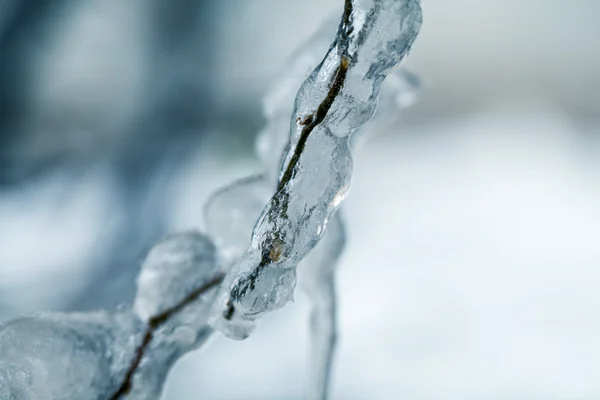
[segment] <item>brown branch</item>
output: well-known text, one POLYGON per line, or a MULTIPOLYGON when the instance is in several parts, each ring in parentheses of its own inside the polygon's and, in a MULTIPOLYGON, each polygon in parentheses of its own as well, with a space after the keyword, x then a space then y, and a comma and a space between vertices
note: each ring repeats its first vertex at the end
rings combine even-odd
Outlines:
POLYGON ((136 350, 135 355, 122 383, 118 390, 108 400, 117 400, 131 391, 133 383, 133 378, 141 363, 142 359, 153 339, 155 331, 165 323, 173 316, 196 300, 201 295, 212 289, 221 283, 224 277, 224 273, 219 273, 207 282, 194 290, 178 303, 166 310, 150 318, 142 341, 136 350))

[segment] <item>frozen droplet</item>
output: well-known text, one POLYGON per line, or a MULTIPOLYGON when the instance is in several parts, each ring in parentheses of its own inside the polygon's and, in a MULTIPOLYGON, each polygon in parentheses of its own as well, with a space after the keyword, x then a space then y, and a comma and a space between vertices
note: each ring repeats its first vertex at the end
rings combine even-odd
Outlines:
POLYGON ((256 268, 238 276, 231 286, 230 291, 231 299, 235 307, 236 311, 247 317, 252 317, 281 308, 290 301, 293 301, 293 295, 296 283, 296 273, 294 268, 286 269, 270 266, 260 268, 256 268))
POLYGON ((208 236, 192 231, 169 235, 151 249, 142 265, 138 280, 138 289, 133 308, 140 318, 147 321, 152 317, 166 311, 179 303, 194 290, 213 278, 217 272, 217 258, 215 248, 208 236))
POLYGON ((213 240, 218 248, 224 267, 228 266, 245 252, 249 245, 252 231, 261 212, 273 193, 273 188, 264 175, 257 175, 235 181, 213 193, 208 200, 204 208, 204 216, 207 233, 213 240))
POLYGON ((231 288, 233 287, 235 280, 246 272, 251 271, 260 260, 260 256, 255 253, 246 254, 234 265, 232 270, 227 274, 219 289, 218 293, 212 307, 209 323, 212 328, 217 330, 230 339, 239 340, 245 339, 252 333, 256 326, 257 322, 256 318, 250 315, 246 315, 238 310, 231 295, 231 288))

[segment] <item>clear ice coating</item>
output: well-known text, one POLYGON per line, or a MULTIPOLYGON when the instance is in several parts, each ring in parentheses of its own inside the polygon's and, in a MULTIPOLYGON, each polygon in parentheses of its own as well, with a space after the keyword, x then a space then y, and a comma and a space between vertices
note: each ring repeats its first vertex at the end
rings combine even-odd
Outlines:
POLYGON ((128 392, 119 399, 159 399, 168 371, 183 354, 202 345, 216 328, 232 339, 243 339, 250 334, 262 314, 281 308, 292 299, 297 280, 311 298, 311 359, 308 399, 325 399, 336 338, 336 313, 334 271, 345 243, 343 220, 337 210, 349 187, 352 163, 348 142, 354 131, 372 118, 379 98, 380 115, 411 103, 420 83, 413 75, 403 70, 390 71, 409 51, 419 31, 421 14, 418 0, 346 0, 343 16, 335 36, 329 23, 299 51, 280 82, 264 102, 268 124, 258 137, 257 150, 267 173, 236 182, 215 193, 204 208, 208 233, 214 240, 219 253, 209 238, 197 232, 187 232, 170 236, 156 245, 147 256, 138 279, 138 292, 132 310, 85 313, 49 313, 17 319, 0 326, 0 399, 20 400, 107 399, 125 382, 145 336, 151 331, 151 337, 132 376, 128 392), (213 289, 197 290, 218 281, 223 271, 228 271, 217 295, 213 289), (379 94, 382 82, 389 73, 389 78, 379 94), (292 108, 292 96, 298 91, 292 108), (302 265, 296 278, 296 266, 302 265))
MULTIPOLYGON (((303 82, 320 61, 329 48, 334 37, 339 16, 337 14, 328 18, 321 26, 316 33, 297 49, 286 64, 285 69, 276 82, 263 99, 263 113, 267 122, 264 128, 258 134, 256 144, 256 153, 266 169, 268 176, 273 179, 272 187, 268 198, 272 196, 281 167, 281 157, 289 140, 289 126, 294 107, 294 100, 298 90, 303 82)), ((261 205, 262 210, 266 202, 261 205)))
POLYGON ((273 185, 269 184, 268 180, 265 175, 256 175, 238 180, 212 193, 204 207, 205 228, 207 233, 213 240, 218 249, 221 260, 222 269, 227 270, 230 265, 239 259, 246 250, 255 224, 264 206, 273 194, 273 185))
POLYGON ((156 244, 149 252, 142 265, 138 278, 138 291, 132 308, 141 319, 147 321, 152 317, 164 312, 178 304, 195 289, 212 279, 217 271, 217 255, 215 247, 210 239, 201 233, 193 231, 188 231, 168 236, 156 244))
POLYGON ((149 400, 159 398, 168 373, 177 360, 185 354, 203 345, 213 332, 207 322, 216 289, 212 289, 192 298, 194 292, 206 285, 215 278, 218 272, 218 261, 215 246, 207 236, 194 231, 189 231, 168 236, 152 248, 143 263, 138 282, 138 291, 133 308, 136 314, 146 320, 168 315, 163 322, 153 333, 153 339, 145 351, 131 383, 131 389, 125 399, 132 400, 149 400))
POLYGON ((103 311, 87 313, 47 313, 13 320, 0 327, 0 399, 54 400, 73 399, 107 400, 122 384, 147 331, 149 319, 168 312, 173 312, 153 333, 153 340, 146 349, 132 379, 131 391, 123 399, 147 400, 159 398, 168 372, 181 356, 203 344, 213 331, 206 322, 216 290, 209 290, 188 302, 188 298, 193 291, 213 279, 218 268, 215 247, 207 237, 196 232, 186 232, 166 237, 151 250, 143 264, 138 283, 138 290, 133 309, 114 312, 103 311), (177 307, 184 303, 186 307, 177 307))
MULTIPOLYGON (((239 263, 247 249, 253 228, 264 206, 273 193, 273 186, 265 175, 257 175, 238 180, 214 192, 209 198, 204 208, 204 216, 207 233, 213 238, 221 256, 221 270, 227 271, 234 267, 238 271, 243 271, 246 266, 251 267, 254 262, 246 260, 246 264, 239 263)), ((244 319, 239 314, 231 316, 231 323, 219 325, 226 336, 242 340, 249 336, 256 326, 256 322, 252 319, 244 319)), ((228 274, 220 287, 230 287, 237 276, 236 274, 228 274)), ((212 324, 219 324, 220 320, 213 317, 209 320, 212 324)), ((216 304, 227 300, 222 296, 216 299, 216 304)))
POLYGON ((327 394, 337 336, 335 277, 335 269, 345 246, 346 238, 344 224, 339 211, 334 214, 322 239, 300 264, 299 283, 311 300, 310 329, 310 338, 311 342, 307 383, 307 399, 327 399, 327 394))
POLYGON ((48 313, 33 317, 27 317, 15 319, 0 327, 0 399, 47 400, 63 400, 79 399, 104 400, 124 378, 137 346, 141 341, 143 325, 131 312, 113 313, 103 311, 92 313, 48 313))
POLYGON ((289 141, 282 161, 275 193, 264 209, 253 230, 250 247, 228 273, 219 293, 210 321, 211 325, 233 339, 241 339, 247 336, 242 325, 256 320, 261 314, 283 307, 285 299, 292 299, 295 281, 287 272, 295 270, 296 266, 319 242, 330 219, 345 197, 350 185, 352 162, 349 146, 349 136, 373 116, 382 82, 390 72, 409 52, 418 34, 422 20, 419 0, 347 0, 337 34, 325 57, 303 83, 297 93, 290 125, 289 141), (267 289, 269 293, 254 294, 256 288, 267 289), (265 297, 279 300, 266 302, 265 297))
MULTIPOLYGON (((281 169, 281 155, 289 141, 290 119, 294 111, 294 100, 299 89, 312 70, 318 65, 321 58, 328 50, 335 35, 335 31, 339 17, 336 15, 327 19, 313 36, 297 49, 287 63, 284 71, 263 100, 263 112, 267 123, 257 136, 256 151, 259 158, 266 169, 268 176, 272 178, 275 186, 281 169)), ((421 82, 417 76, 403 68, 396 68, 390 72, 382 86, 375 117, 394 115, 398 111, 413 104, 421 87, 421 82)), ((353 140, 358 136, 354 133, 353 140)))
MULTIPOLYGON (((281 164, 280 154, 284 151, 289 137, 288 128, 293 109, 293 101, 298 89, 309 74, 318 64, 322 55, 326 53, 334 36, 337 17, 326 20, 321 29, 296 51, 287 64, 287 68, 264 99, 264 114, 268 124, 258 134, 256 151, 267 172, 267 177, 254 177, 236 182, 223 189, 212 199, 219 203, 229 204, 236 214, 243 209, 249 221, 237 237, 241 239, 249 238, 256 219, 272 194, 278 178, 281 164)), ((298 282, 311 301, 310 334, 311 341, 310 358, 307 381, 307 399, 326 399, 337 334, 335 280, 334 271, 345 245, 345 229, 340 213, 336 212, 332 217, 321 241, 304 259, 298 266, 298 282)), ((400 109, 410 106, 416 99, 421 86, 419 78, 402 68, 397 68, 390 73, 381 88, 375 119, 385 122, 386 117, 395 116, 400 109)), ((240 217, 221 218, 222 226, 239 226, 240 217)), ((246 241, 236 241, 237 251, 234 259, 240 257, 246 248, 246 241)), ((355 132, 352 136, 351 147, 355 147, 365 134, 355 132)), ((237 333, 244 330, 237 324, 223 324, 225 329, 231 329, 232 325, 238 328, 237 333)), ((240 318, 250 330, 255 326, 240 318)), ((228 212, 223 209, 223 216, 228 212)))

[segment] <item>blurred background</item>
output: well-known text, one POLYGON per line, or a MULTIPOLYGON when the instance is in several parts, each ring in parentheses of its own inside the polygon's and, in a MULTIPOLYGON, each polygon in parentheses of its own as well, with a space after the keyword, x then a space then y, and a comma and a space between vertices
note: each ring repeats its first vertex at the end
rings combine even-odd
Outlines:
MULTIPOLYGON (((341 335, 333 382, 335 399, 600 399, 600 82, 600 3, 596 0, 455 0, 423 0, 424 26, 406 66, 425 82, 417 104, 374 128, 370 140, 356 153, 354 185, 344 208, 351 239, 338 273, 341 335)), ((260 100, 290 55, 341 4, 341 0, 129 0, 76 1, 68 0, 0 0, 0 321, 44 310, 84 310, 110 308, 132 302, 138 266, 152 243, 169 232, 202 226, 202 204, 213 189, 260 169, 252 149, 254 137, 264 123, 260 100)), ((170 374, 165 399, 302 399, 308 347, 307 299, 299 292, 294 303, 266 318, 252 338, 240 343, 218 338, 208 347, 185 357, 170 374)))

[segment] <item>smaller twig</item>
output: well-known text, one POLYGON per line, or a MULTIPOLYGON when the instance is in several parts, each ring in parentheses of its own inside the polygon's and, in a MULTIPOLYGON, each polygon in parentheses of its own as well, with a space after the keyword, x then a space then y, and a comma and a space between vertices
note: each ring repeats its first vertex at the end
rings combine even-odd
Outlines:
POLYGON ((108 400, 117 400, 131 391, 134 376, 146 351, 153 339, 155 331, 165 323, 174 315, 196 300, 200 295, 208 291, 221 283, 225 275, 224 273, 219 273, 206 283, 192 291, 181 301, 170 308, 150 318, 141 344, 137 348, 134 357, 123 382, 119 388, 108 400))

